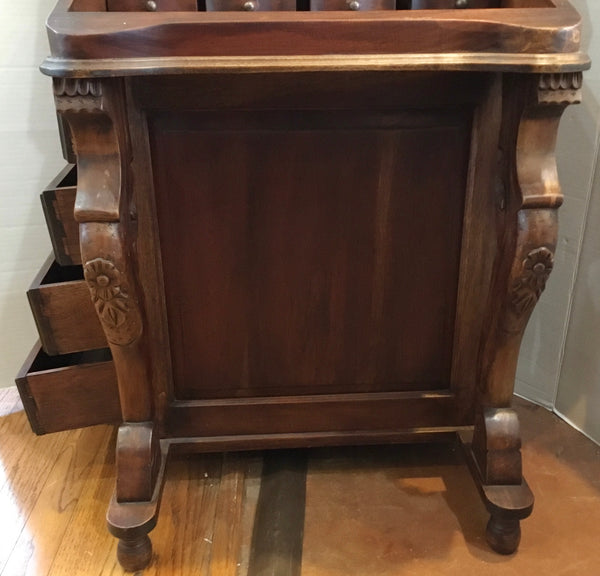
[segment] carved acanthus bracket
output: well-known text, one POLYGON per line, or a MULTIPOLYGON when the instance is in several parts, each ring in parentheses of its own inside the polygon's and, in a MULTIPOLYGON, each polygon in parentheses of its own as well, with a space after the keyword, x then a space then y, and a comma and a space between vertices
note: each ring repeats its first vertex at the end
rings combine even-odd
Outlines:
POLYGON ((540 75, 538 87, 538 103, 542 104, 567 105, 581 102, 581 92, 583 77, 581 72, 566 72, 564 73, 550 73, 540 75))
POLYGON ((153 418, 149 371, 149 361, 143 336, 143 298, 135 273, 135 254, 131 247, 135 244, 136 230, 128 218, 131 211, 131 182, 128 176, 131 159, 131 147, 128 130, 125 84, 122 79, 113 78, 61 79, 54 79, 54 92, 57 111, 68 124, 73 140, 73 148, 77 157, 78 177, 74 215, 79 224, 80 241, 85 280, 90 290, 90 295, 110 346, 118 381, 123 420, 129 422, 150 422, 153 418))
POLYGON ((557 240, 557 210, 563 200, 556 162, 556 142, 560 118, 567 104, 579 101, 581 94, 581 73, 549 74, 532 76, 513 76, 505 79, 502 129, 499 146, 506 154, 498 163, 498 195, 501 199, 505 190, 506 205, 504 210, 498 212, 499 245, 503 247, 495 265, 494 282, 490 293, 489 318, 485 344, 481 354, 481 398, 489 407, 502 408, 510 406, 521 342, 529 318, 543 291, 554 264, 554 252, 557 240))
POLYGON ((84 269, 84 275, 89 287, 92 299, 108 340, 114 344, 123 346, 131 343, 141 335, 142 325, 140 314, 137 305, 124 288, 122 284, 121 274, 112 261, 101 258, 96 258, 86 263, 84 269))
POLYGON ((119 104, 120 100, 116 94, 119 86, 111 80, 68 78, 54 78, 53 85, 56 108, 62 119, 68 123, 73 140, 72 147, 78 159, 78 183, 75 207, 75 219, 80 222, 116 222, 120 220, 121 192, 124 188, 124 180, 125 169, 124 162, 125 143, 122 130, 119 125, 122 114, 119 104))
POLYGON ((515 280, 512 287, 510 301, 513 311, 517 317, 529 316, 536 304, 545 288, 548 278, 553 268, 554 262, 554 257, 552 252, 548 248, 543 247, 530 251, 522 264, 522 269, 520 277, 515 280))
POLYGON ((67 78, 54 78, 53 87, 57 110, 60 111, 87 111, 94 112, 102 108, 102 86, 99 80, 91 79, 67 78))

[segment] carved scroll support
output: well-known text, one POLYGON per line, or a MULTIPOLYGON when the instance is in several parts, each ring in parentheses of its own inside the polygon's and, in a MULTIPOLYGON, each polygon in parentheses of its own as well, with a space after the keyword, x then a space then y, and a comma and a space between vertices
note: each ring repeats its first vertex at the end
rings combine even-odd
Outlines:
POLYGON ((567 104, 580 101, 581 73, 507 77, 505 88, 507 95, 503 112, 503 129, 500 145, 503 161, 499 169, 505 196, 499 216, 499 258, 495 265, 494 277, 488 306, 489 314, 480 362, 481 404, 497 408, 510 406, 521 340, 531 314, 544 289, 553 267, 558 227, 557 210, 563 200, 558 177, 555 152, 559 121, 567 104))
POLYGON ((460 437, 476 483, 491 516, 486 535, 489 545, 499 553, 510 554, 517 549, 520 539, 520 521, 528 516, 533 508, 533 496, 522 475, 521 456, 521 442, 518 417, 510 408, 521 341, 528 321, 553 269, 558 227, 557 210, 563 199, 558 178, 555 154, 556 140, 560 118, 566 105, 580 101, 581 73, 532 76, 506 76, 504 107, 500 151, 499 181, 503 184, 504 196, 498 216, 499 228, 499 256, 495 266, 479 368, 480 391, 478 412, 472 437, 461 433, 460 437))
POLYGON ((121 80, 68 79, 54 79, 54 88, 57 111, 69 124, 78 166, 78 184, 74 215, 80 226, 80 241, 84 273, 94 305, 112 352, 118 379, 123 421, 141 422, 152 420, 151 389, 148 376, 148 358, 144 351, 142 303, 134 272, 134 259, 130 253, 135 233, 135 224, 130 217, 128 171, 130 156, 121 80))
POLYGON ((120 555, 125 567, 139 569, 150 560, 151 548, 146 533, 152 527, 149 522, 140 526, 133 507, 118 508, 120 504, 150 502, 156 492, 157 471, 160 467, 162 459, 154 420, 149 361, 145 340, 142 294, 135 274, 135 259, 132 254, 136 233, 131 200, 129 176, 130 151, 126 120, 123 81, 118 79, 54 79, 54 88, 57 111, 69 126, 78 167, 78 186, 75 207, 75 218, 80 224, 80 239, 84 276, 89 288, 91 297, 111 350, 118 381, 123 421, 119 431, 117 446, 117 480, 115 498, 118 514, 118 529, 109 522, 121 537, 120 555))

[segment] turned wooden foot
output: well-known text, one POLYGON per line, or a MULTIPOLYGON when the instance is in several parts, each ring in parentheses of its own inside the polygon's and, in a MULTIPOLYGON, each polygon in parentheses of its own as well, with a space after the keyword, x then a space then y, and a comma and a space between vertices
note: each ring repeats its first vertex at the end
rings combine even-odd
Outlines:
POLYGON ((522 475, 520 447, 521 443, 516 414, 509 409, 487 410, 476 423, 474 433, 460 432, 458 436, 464 450, 466 459, 483 501, 491 516, 486 529, 486 539, 492 549, 501 554, 512 554, 517 550, 521 537, 520 520, 528 517, 532 512, 534 500, 533 495, 522 475))
POLYGON ((107 513, 107 523, 110 533, 118 539, 117 557, 120 564, 126 571, 136 572, 148 566, 152 558, 152 545, 148 534, 156 525, 168 452, 168 444, 164 443, 160 449, 158 469, 151 499, 146 501, 119 501, 117 495, 119 483, 111 501, 107 513))
POLYGON ((486 534, 486 539, 491 548, 498 553, 506 555, 514 553, 517 549, 520 542, 521 536, 520 521, 515 518, 506 518, 498 515, 492 514, 487 525, 486 534))
POLYGON ((126 571, 136 572, 145 568, 149 565, 152 557, 152 546, 151 541, 147 534, 134 539, 120 539, 118 544, 117 553, 117 557, 120 564, 126 571))

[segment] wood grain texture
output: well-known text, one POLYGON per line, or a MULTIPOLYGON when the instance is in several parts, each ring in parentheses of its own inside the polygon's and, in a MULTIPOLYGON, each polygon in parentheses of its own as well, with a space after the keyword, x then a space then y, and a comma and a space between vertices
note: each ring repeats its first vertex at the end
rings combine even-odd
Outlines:
POLYGON ((113 437, 112 430, 105 427, 94 427, 65 434, 63 446, 53 454, 56 460, 32 509, 13 549, 2 574, 9 575, 39 576, 43 574, 48 574, 58 553, 83 491, 95 470, 95 462, 99 455, 109 450, 109 443, 113 437))
MULTIPOLYGON (((2 391, 0 421, 2 474, 0 478, 0 501, 2 508, 0 554, 0 573, 4 576, 120 575, 124 573, 115 560, 116 542, 103 526, 106 504, 114 487, 115 477, 115 428, 102 426, 39 437, 31 436, 15 387, 2 391)), ((241 542, 248 542, 251 536, 257 493, 256 482, 260 482, 261 455, 238 454, 224 455, 182 455, 173 456, 168 471, 169 480, 165 487, 163 519, 156 530, 157 543, 153 564, 143 573, 151 576, 236 574, 241 542), (228 551, 227 572, 217 571, 223 551, 228 551), (249 497, 245 481, 247 470, 251 470, 253 486, 249 497)))
POLYGON ((152 154, 162 160, 154 169, 176 397, 182 398, 326 393, 347 390, 350 384, 353 391, 430 390, 448 388, 462 214, 470 118, 459 113, 446 115, 352 113, 255 114, 158 116, 150 127, 152 154), (427 168, 434 155, 445 178, 441 181, 427 168), (197 226, 183 229, 180 224, 187 213, 197 215, 197 226), (195 189, 196 182, 204 182, 199 194, 195 189), (421 234, 430 226, 437 234, 421 234), (196 329, 201 317, 203 330, 196 329))
POLYGON ((197 11, 197 4, 196 0, 154 0, 154 3, 149 5, 146 0, 106 0, 106 11, 146 11, 151 12, 174 11, 197 11))
POLYGON ((296 0, 251 0, 249 3, 244 0, 206 0, 206 11, 242 11, 251 12, 274 11, 296 11, 296 0))
POLYGON ((61 266, 68 266, 81 264, 81 257, 79 245, 79 233, 78 226, 74 219, 74 212, 77 178, 75 165, 68 164, 46 188, 42 193, 40 197, 56 260, 61 266))
POLYGON ((519 485, 522 481, 521 439, 519 422, 516 414, 512 409, 487 409, 477 418, 471 448, 478 465, 482 480, 488 485, 519 485))
MULTIPOLYGON (((562 108, 579 100, 582 71, 589 63, 580 50, 579 17, 566 1, 512 0, 502 9, 482 0, 470 11, 440 0, 415 3, 413 10, 356 10, 292 11, 263 12, 264 5, 247 3, 244 11, 92 13, 100 7, 95 0, 78 0, 79 12, 63 0, 48 22, 52 56, 43 69, 53 75, 57 110, 69 125, 80 168, 75 214, 78 221, 85 279, 111 350, 118 381, 123 422, 117 445, 117 493, 109 509, 109 528, 119 540, 119 563, 130 570, 144 569, 152 557, 147 533, 156 523, 161 483, 153 474, 160 434, 163 448, 185 445, 190 450, 397 440, 463 429, 487 406, 504 407, 510 404, 520 337, 552 268, 556 236, 556 210, 561 200, 554 155, 555 136, 562 108), (130 74, 160 78, 125 79, 130 74), (161 82, 165 71, 178 76, 161 82)), ((480 486, 487 502, 495 502, 487 532, 491 547, 504 554, 515 550, 521 534, 514 504, 527 495, 505 487, 525 486, 520 469, 517 425, 505 430, 484 430, 494 446, 509 443, 509 450, 487 449, 486 478, 500 484, 480 486)), ((236 575, 241 537, 234 526, 243 516, 244 477, 240 467, 229 473, 225 462, 214 514, 238 519, 231 524, 215 522, 208 571, 236 575)), ((29 413, 36 408, 31 394, 24 394, 29 413)))
POLYGON ((130 151, 124 96, 124 83, 118 80, 66 79, 55 79, 53 85, 56 107, 69 125, 76 149, 78 162, 78 183, 74 217, 80 224, 80 243, 85 277, 95 309, 109 344, 119 385, 120 402, 123 419, 132 422, 147 422, 152 420, 151 380, 148 375, 149 366, 143 328, 143 310, 130 249, 136 238, 135 211, 130 209, 131 193, 128 168, 130 151))
MULTIPOLYGON (((507 4, 501 0, 467 0, 462 3, 455 0, 412 0, 412 9, 442 9, 465 8, 473 9, 490 8, 498 8, 507 4)), ((532 5, 529 1, 527 5, 532 5)), ((546 1, 546 6, 549 5, 546 1)))
POLYGON ((306 478, 308 454, 304 451, 274 451, 266 454, 263 467, 263 478, 256 512, 250 561, 247 576, 300 576, 301 568, 306 496, 306 478))
POLYGON ((497 143, 499 138, 502 115, 502 79, 500 75, 488 75, 487 89, 475 113, 472 126, 469 166, 467 179, 457 303, 457 318, 461 318, 455 325, 451 378, 454 391, 458 396, 457 409, 469 415, 469 419, 473 422, 477 399, 473 392, 480 385, 478 371, 473 369, 479 362, 481 333, 486 329, 485 320, 486 308, 490 303, 483 295, 487 294, 498 251, 497 236, 489 231, 495 230, 498 212, 502 202, 498 192, 501 180, 497 143))
POLYGON ((158 224, 155 217, 156 209, 152 175, 152 169, 145 113, 138 107, 134 105, 130 82, 125 82, 127 94, 127 107, 132 158, 130 169, 132 177, 132 205, 138 228, 144 232, 138 236, 135 248, 135 258, 139 275, 143 280, 140 287, 147 315, 153 322, 147 322, 149 375, 154 404, 154 419, 161 437, 166 408, 172 389, 172 373, 170 361, 170 354, 166 353, 169 348, 166 309, 164 305, 163 272, 158 234, 158 224))
POLYGON ((236 576, 238 569, 238 564, 242 535, 241 530, 244 499, 244 484, 247 471, 247 462, 234 455, 230 456, 226 454, 223 458, 219 494, 216 507, 209 574, 213 576, 236 576))
POLYGON ((341 10, 351 11, 380 10, 396 10, 396 5, 395 0, 354 0, 354 3, 347 0, 311 0, 310 5, 310 9, 314 11, 341 10))
MULTIPOLYGON (((530 482, 538 494, 537 510, 524 524, 524 546, 507 563, 482 547, 481 533, 485 525, 485 512, 458 451, 444 445, 314 451, 309 461, 303 576, 362 576, 368 573, 393 574, 409 565, 424 575, 439 572, 451 575, 479 576, 483 565, 488 576, 504 576, 508 565, 519 574, 527 574, 559 564, 586 576, 594 576, 597 564, 595 527, 600 520, 600 459, 597 446, 548 411, 515 398, 524 438, 524 459, 530 482), (553 555, 539 553, 552 545, 553 555), (424 516, 433 520, 424 525, 424 516)), ((114 486, 114 429, 105 426, 41 437, 31 436, 15 388, 0 390, 0 458, 3 473, 0 477, 2 575, 7 576, 62 576, 66 574, 117 576, 124 574, 110 553, 113 540, 102 527, 107 498, 114 486), (103 538, 105 551, 93 543, 103 538), (89 513, 81 514, 84 505, 89 513)), ((153 534, 156 556, 144 576, 209 576, 211 542, 217 500, 219 496, 222 455, 176 455, 170 461, 160 520, 153 534)), ((244 542, 251 534, 253 513, 247 510, 244 500, 244 542)), ((257 454, 249 462, 256 501, 257 454)), ((242 555, 239 576, 247 576, 242 555)))
MULTIPOLYGON (((65 60, 119 58, 126 69, 129 64, 124 59, 156 57, 277 56, 343 54, 438 54, 437 62, 447 61, 446 54, 455 54, 457 63, 461 62, 461 53, 530 54, 522 63, 529 66, 539 64, 536 54, 551 54, 555 56, 552 63, 557 71, 568 59, 561 59, 562 54, 578 54, 580 38, 578 15, 566 1, 554 0, 554 6, 540 8, 538 3, 518 2, 519 9, 369 11, 355 13, 350 20, 345 12, 272 12, 265 18, 256 18, 254 14, 243 12, 171 13, 167 16, 132 12, 124 26, 119 13, 92 14, 84 12, 67 12, 71 0, 62 0, 48 21, 52 56, 63 60, 43 69, 57 75, 68 74, 74 63, 65 60)), ((111 67, 113 71, 121 65, 113 60, 111 67)), ((586 57, 579 57, 580 65, 585 65, 586 57)), ((157 68, 145 68, 149 73, 157 68)), ((428 64, 435 65, 435 57, 428 64)), ((201 60, 195 66, 202 67, 201 60)))
POLYGON ((73 266, 65 267, 58 266, 51 257, 44 265, 27 291, 27 295, 44 351, 51 356, 107 347, 107 341, 91 301, 88 287, 83 279, 83 273, 80 267, 73 266))
POLYGON ((96 573, 123 574, 116 560, 116 542, 104 527, 105 507, 110 498, 115 483, 114 452, 115 438, 112 428, 103 446, 96 454, 80 495, 73 511, 73 515, 61 541, 60 547, 48 572, 48 576, 61 576, 67 573, 77 576, 89 576, 90 566, 96 573), (96 504, 100 502, 104 503, 101 507, 96 504))
POLYGON ((375 69, 361 72, 336 72, 333 76, 325 71, 310 71, 302 70, 291 72, 240 74, 233 72, 210 75, 162 75, 158 78, 142 76, 128 80, 131 85, 135 107, 152 113, 157 111, 226 110, 330 111, 341 110, 422 110, 426 104, 434 109, 461 108, 477 105, 484 97, 487 85, 485 74, 471 74, 464 72, 411 71, 400 74, 375 69))
POLYGON ((458 420, 462 416, 455 408, 455 399, 451 393, 377 393, 357 394, 342 394, 242 399, 232 399, 180 402, 174 403, 169 410, 166 426, 167 436, 173 438, 200 438, 208 442, 214 437, 235 441, 237 436, 241 441, 246 436, 253 439, 263 447, 268 444, 270 434, 276 442, 279 435, 298 436, 298 446, 306 445, 302 435, 309 434, 309 440, 314 446, 320 433, 325 437, 329 435, 354 433, 358 436, 374 432, 400 435, 418 431, 422 428, 447 427, 466 425, 469 421, 458 420))
POLYGON ((16 379, 17 384, 33 430, 38 434, 42 434, 92 425, 118 422, 121 416, 116 377, 110 354, 106 349, 52 357, 47 356, 36 344, 16 379))
POLYGON ((115 493, 117 502, 147 502, 152 500, 159 471, 163 466, 158 438, 152 422, 123 422, 119 428, 117 439, 116 457, 117 477, 115 493))
MULTIPOLYGON (((31 434, 27 420, 21 410, 15 411, 13 406, 9 414, 4 414, 0 420, 0 433, 2 440, 0 444, 2 471, 0 478, 0 497, 2 536, 0 540, 0 571, 4 570, 23 531, 30 515, 52 471, 57 453, 63 450, 67 439, 64 435, 52 435, 40 438, 31 434), (26 459, 23 455, 30 455, 26 459)), ((13 400, 17 400, 15 389, 11 389, 13 400)))
POLYGON ((499 243, 501 256, 496 261, 490 298, 487 324, 489 328, 484 335, 481 362, 481 390, 486 406, 505 407, 510 405, 520 345, 527 322, 553 268, 553 257, 557 240, 558 216, 557 211, 562 199, 556 164, 555 147, 559 120, 568 102, 579 102, 579 77, 556 75, 547 79, 544 75, 530 78, 507 76, 504 83, 503 121, 500 141, 501 161, 499 188, 504 199, 499 219, 499 243))

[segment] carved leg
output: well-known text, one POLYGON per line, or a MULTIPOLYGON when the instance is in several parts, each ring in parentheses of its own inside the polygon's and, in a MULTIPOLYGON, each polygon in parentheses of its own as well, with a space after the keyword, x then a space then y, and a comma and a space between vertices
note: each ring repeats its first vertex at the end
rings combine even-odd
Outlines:
POLYGON ((138 570, 147 565, 153 555, 148 533, 156 523, 164 463, 167 455, 161 452, 154 422, 158 420, 153 401, 151 381, 151 362, 145 341, 143 295, 136 273, 135 247, 137 230, 129 170, 131 154, 125 109, 124 81, 115 79, 54 79, 57 110, 68 123, 71 132, 78 165, 78 184, 74 215, 79 224, 81 252, 85 278, 94 305, 110 347, 117 376, 123 424, 120 428, 117 443, 117 478, 115 495, 110 505, 107 518, 110 532, 119 539, 118 559, 126 570, 138 570))
POLYGON ((117 441, 117 483, 115 493, 108 510, 107 521, 110 532, 119 539, 117 557, 124 570, 135 571, 145 568, 150 562, 152 557, 152 546, 148 534, 156 524, 167 456, 168 444, 161 451, 153 425, 150 421, 140 423, 124 423, 119 429, 117 441))
POLYGON ((486 539, 491 548, 498 553, 507 555, 514 553, 517 549, 520 542, 521 535, 520 522, 518 518, 492 513, 486 529, 486 539))
POLYGON ((498 188, 502 196, 498 208, 498 256, 495 263, 483 344, 479 358, 478 375, 480 386, 474 435, 459 433, 472 474, 491 517, 486 531, 488 543, 496 551, 505 555, 515 552, 520 542, 520 521, 530 515, 533 507, 533 495, 522 476, 519 423, 516 414, 510 408, 521 341, 529 318, 546 285, 547 280, 553 268, 558 226, 557 211, 562 202, 555 157, 556 138, 561 114, 566 106, 580 99, 581 73, 553 74, 530 78, 506 75, 503 80, 504 99, 499 147, 498 188))
MULTIPOLYGON (((107 523, 110 533, 119 539, 117 554, 118 561, 125 570, 134 572, 146 568, 152 559, 152 546, 148 533, 156 526, 159 510, 165 471, 168 454, 168 442, 162 442, 159 451, 155 454, 156 470, 156 476, 152 485, 152 492, 147 501, 134 501, 118 500, 118 486, 110 503, 107 513, 107 523)), ((124 424, 119 431, 120 441, 123 430, 129 426, 124 424)), ((121 456, 126 457, 127 450, 121 450, 121 456)), ((124 436, 130 436, 131 430, 127 430, 124 436)), ((140 433, 134 430, 133 437, 140 433)), ((123 468, 121 468, 121 478, 123 475, 123 468)), ((118 440, 118 449, 121 447, 118 440)), ((116 462, 120 461, 118 456, 116 462)))
POLYGON ((119 540, 117 551, 117 557, 120 564, 125 571, 135 572, 146 568, 150 563, 152 556, 152 545, 150 539, 145 533, 140 536, 130 539, 129 535, 119 540))
POLYGON ((491 548, 500 554, 511 554, 516 551, 520 542, 520 521, 530 515, 533 508, 534 498, 526 482, 522 476, 519 425, 516 413, 510 409, 487 409, 477 420, 473 434, 460 432, 459 438, 464 449, 468 464, 483 501, 491 515, 486 532, 487 541, 491 548))

